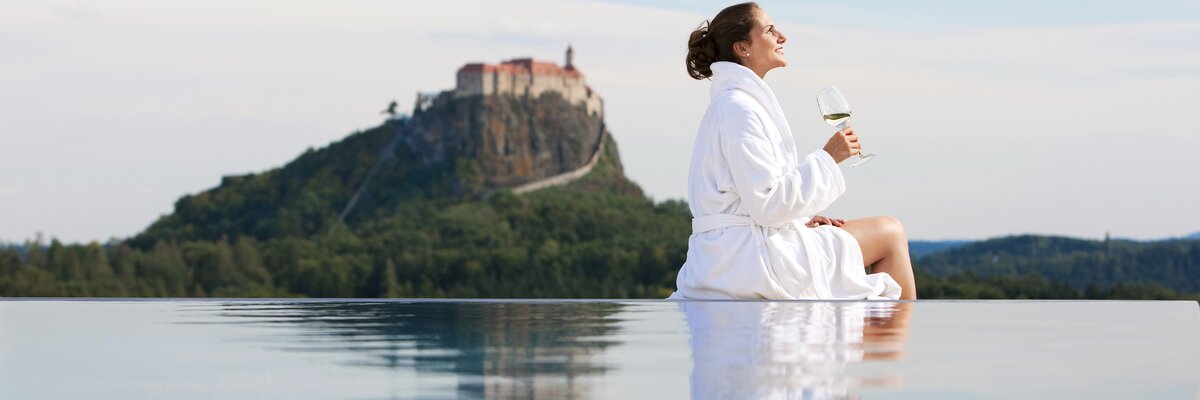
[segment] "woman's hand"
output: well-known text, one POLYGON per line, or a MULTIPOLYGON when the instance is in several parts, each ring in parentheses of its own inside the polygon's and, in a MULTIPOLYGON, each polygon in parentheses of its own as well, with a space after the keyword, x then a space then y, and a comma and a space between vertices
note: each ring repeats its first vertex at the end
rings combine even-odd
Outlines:
POLYGON ((840 227, 845 224, 846 221, 843 219, 834 219, 822 216, 815 216, 805 225, 810 228, 814 228, 820 225, 831 225, 836 227, 840 227))
POLYGON ((829 140, 823 149, 832 156, 835 162, 839 163, 852 156, 861 153, 861 146, 858 141, 858 137, 855 134, 852 127, 847 127, 835 133, 829 140))

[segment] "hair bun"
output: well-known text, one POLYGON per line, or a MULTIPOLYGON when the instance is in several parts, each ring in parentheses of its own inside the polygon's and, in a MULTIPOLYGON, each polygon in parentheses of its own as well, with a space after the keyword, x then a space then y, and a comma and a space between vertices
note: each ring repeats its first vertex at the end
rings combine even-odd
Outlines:
POLYGON ((685 62, 690 77, 697 80, 712 77, 711 64, 717 60, 717 49, 716 44, 709 33, 709 21, 706 20, 690 34, 688 42, 688 53, 685 62))
POLYGON ((752 2, 748 2, 729 6, 722 10, 711 20, 705 20, 690 34, 688 44, 688 53, 685 61, 689 76, 698 80, 712 77, 711 64, 718 61, 724 61, 742 63, 741 59, 733 52, 733 45, 737 42, 750 40, 750 32, 755 22, 755 11, 759 6, 752 2))

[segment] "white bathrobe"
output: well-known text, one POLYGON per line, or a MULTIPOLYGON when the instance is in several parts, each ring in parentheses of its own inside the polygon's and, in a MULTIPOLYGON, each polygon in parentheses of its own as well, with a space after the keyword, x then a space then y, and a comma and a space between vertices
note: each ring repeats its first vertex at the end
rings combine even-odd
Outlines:
POLYGON ((694 218, 686 261, 677 277, 677 290, 670 299, 898 299, 901 287, 887 273, 865 274, 864 261, 857 240, 843 229, 827 225, 809 229, 804 225, 846 191, 841 169, 827 152, 819 149, 799 159, 790 128, 772 91, 752 70, 733 62, 712 63, 711 101, 696 136, 689 175, 689 205, 694 218))

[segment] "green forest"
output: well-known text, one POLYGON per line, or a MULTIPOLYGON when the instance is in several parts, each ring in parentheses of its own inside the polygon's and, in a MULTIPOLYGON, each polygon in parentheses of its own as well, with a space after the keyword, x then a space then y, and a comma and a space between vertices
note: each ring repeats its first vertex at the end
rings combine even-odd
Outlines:
MULTIPOLYGON (((287 237, 261 241, 249 235, 215 240, 159 241, 147 248, 135 247, 128 241, 99 244, 30 243, 0 249, 0 296, 309 297, 483 297, 506 298, 662 298, 672 292, 675 274, 684 261, 690 216, 685 203, 679 201, 651 202, 646 200, 554 188, 524 196, 499 191, 485 201, 456 203, 414 202, 399 209, 394 216, 352 230, 337 224, 311 237, 287 237)), ((1107 244, 1103 242, 1040 236, 1026 236, 985 241, 915 259, 920 298, 974 299, 1200 299, 1194 290, 1200 254, 1200 240, 1107 244), (1053 243, 1070 240, 1099 248, 1085 251, 1050 248, 1024 257, 1013 255, 1028 251, 1027 243, 1053 243)))
POLYGON ((189 241, 158 241, 143 249, 128 242, 80 245, 51 242, 46 250, 34 243, 27 244, 23 256, 14 246, 0 251, 0 296, 73 296, 270 297, 295 296, 318 297, 474 297, 651 298, 669 295, 677 267, 683 263, 691 217, 682 201, 655 203, 626 196, 597 194, 554 188, 523 196, 498 191, 485 201, 454 203, 416 200, 398 208, 393 216, 363 225, 354 230, 332 221, 327 229, 308 237, 285 237, 261 241, 251 236, 189 241))
MULTIPOLYGON (((98 244, 29 243, 0 249, 0 296, 322 297, 635 298, 663 298, 673 290, 675 275, 685 256, 691 216, 684 202, 673 200, 656 203, 644 198, 603 191, 580 190, 586 182, 521 195, 501 190, 480 201, 414 200, 394 209, 391 215, 352 228, 331 217, 319 233, 261 240, 249 234, 208 240, 156 240, 141 246, 135 240, 98 244)), ((1021 236, 977 242, 915 259, 920 298, 997 299, 1200 299, 1195 289, 1200 264, 1200 241, 1186 240, 1156 242, 1094 241, 1042 236, 1021 236)))
MULTIPOLYGON (((32 243, 0 249, 0 296, 307 297, 482 297, 505 298, 662 298, 672 292, 675 274, 684 260, 690 215, 683 201, 667 201, 656 204, 623 196, 587 195, 565 189, 549 189, 524 197, 500 191, 486 201, 452 204, 418 202, 402 208, 395 216, 363 227, 358 233, 337 225, 309 238, 290 237, 260 241, 247 235, 232 239, 157 242, 149 248, 136 248, 129 242, 39 245, 32 243)), ((1042 261, 1014 259, 1007 265, 1022 265, 1019 270, 991 260, 995 253, 1022 251, 1018 243, 1069 240, 1064 238, 1029 236, 985 241, 915 260, 920 298, 1000 299, 1200 299, 1196 292, 1172 288, 1195 284, 1200 240, 1119 244, 1130 253, 1178 249, 1152 264, 1122 264, 1106 251, 1061 254, 1045 253, 1042 261), (1077 264, 1080 257, 1097 261, 1091 273, 1055 278, 1077 264), (954 272, 935 276, 949 265, 959 265, 954 272), (982 257, 987 263, 968 264, 982 257), (1190 269, 1172 268, 1183 263, 1190 269)), ((1100 240, 1088 243, 1106 248, 1100 240)))

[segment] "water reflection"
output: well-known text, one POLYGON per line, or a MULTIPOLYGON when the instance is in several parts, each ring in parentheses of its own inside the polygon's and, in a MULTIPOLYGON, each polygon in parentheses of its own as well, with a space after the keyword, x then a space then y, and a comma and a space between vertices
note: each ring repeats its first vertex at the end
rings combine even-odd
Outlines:
POLYGON ((691 386, 692 398, 842 398, 850 396, 857 386, 900 386, 904 381, 899 374, 870 377, 856 377, 847 372, 848 364, 861 361, 903 360, 913 303, 901 302, 701 302, 689 301, 678 304, 688 323, 693 363, 691 386))
MULTIPOLYGON (((395 380, 409 394, 391 397, 436 398, 586 398, 623 364, 656 362, 653 357, 671 356, 651 348, 638 349, 637 356, 609 350, 632 339, 632 346, 644 346, 659 334, 668 336, 663 343, 687 343, 691 353, 690 391, 694 398, 838 398, 851 396, 857 387, 899 387, 904 382, 898 373, 881 376, 858 376, 847 370, 855 362, 904 359, 912 302, 712 302, 686 301, 677 303, 432 301, 355 301, 351 302, 239 302, 200 306, 200 310, 221 316, 209 323, 249 325, 272 328, 249 339, 273 350, 333 356, 323 359, 343 365, 396 371, 395 380), (662 330, 678 322, 672 309, 677 306, 687 324, 687 337, 680 330, 662 330), (643 331, 621 332, 630 322, 643 331)), ((672 365, 681 374, 688 369, 682 357, 672 365)), ((683 394, 685 387, 666 388, 666 392, 683 394)), ((660 371, 665 376, 675 374, 675 369, 660 371)))
POLYGON ((338 353, 351 355, 349 364, 354 365, 416 371, 417 383, 426 386, 417 397, 443 397, 451 392, 457 397, 514 398, 580 398, 588 392, 586 376, 604 373, 609 368, 596 355, 617 344, 617 315, 625 305, 609 302, 552 303, 476 302, 352 302, 310 303, 225 304, 219 313, 245 323, 285 327, 279 333, 257 338, 285 351, 338 353), (432 387, 428 382, 452 382, 453 387, 432 387))

